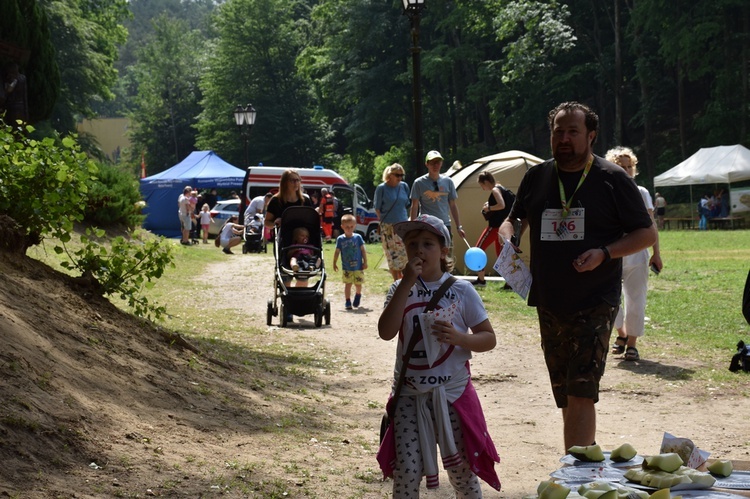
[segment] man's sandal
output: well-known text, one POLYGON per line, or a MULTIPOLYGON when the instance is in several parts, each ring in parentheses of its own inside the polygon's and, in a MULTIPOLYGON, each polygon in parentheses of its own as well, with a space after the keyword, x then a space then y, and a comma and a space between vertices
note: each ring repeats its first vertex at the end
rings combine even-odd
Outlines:
POLYGON ((625 349, 627 342, 627 337, 618 336, 615 341, 612 347, 611 353, 618 355, 625 353, 625 349))
POLYGON ((640 358, 638 350, 634 347, 627 347, 624 358, 624 360, 629 361, 636 361, 640 360, 640 358))

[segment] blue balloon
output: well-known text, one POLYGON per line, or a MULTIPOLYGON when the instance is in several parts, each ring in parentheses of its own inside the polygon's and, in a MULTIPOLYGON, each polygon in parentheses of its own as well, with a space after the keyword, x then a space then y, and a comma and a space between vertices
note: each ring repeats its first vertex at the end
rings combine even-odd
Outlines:
POLYGON ((464 256, 464 260, 466 265, 470 270, 475 272, 480 271, 484 269, 487 263, 487 255, 481 248, 473 247, 468 249, 464 256))

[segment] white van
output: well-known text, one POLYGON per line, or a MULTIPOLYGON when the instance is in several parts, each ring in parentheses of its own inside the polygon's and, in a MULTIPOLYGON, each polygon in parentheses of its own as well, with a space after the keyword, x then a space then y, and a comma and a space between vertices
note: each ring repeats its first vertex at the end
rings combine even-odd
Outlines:
MULTIPOLYGON (((308 195, 314 192, 319 193, 323 187, 327 188, 339 201, 345 213, 351 213, 356 217, 357 221, 356 231, 362 235, 366 242, 374 243, 380 240, 378 229, 379 221, 371 201, 361 186, 356 184, 351 185, 335 171, 319 166, 312 168, 294 168, 302 180, 302 185, 308 195)), ((245 197, 243 207, 247 206, 254 197, 260 196, 270 191, 277 193, 282 173, 290 168, 267 166, 250 166, 247 170, 242 189, 245 197)))

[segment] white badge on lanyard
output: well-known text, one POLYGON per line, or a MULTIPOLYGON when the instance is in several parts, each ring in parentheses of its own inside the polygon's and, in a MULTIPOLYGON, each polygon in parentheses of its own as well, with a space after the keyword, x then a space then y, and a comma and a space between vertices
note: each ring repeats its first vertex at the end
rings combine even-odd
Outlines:
POLYGON ((563 209, 547 209, 543 211, 541 221, 541 231, 540 240, 555 241, 579 241, 583 239, 585 234, 585 208, 572 208, 565 219, 562 218, 563 209))

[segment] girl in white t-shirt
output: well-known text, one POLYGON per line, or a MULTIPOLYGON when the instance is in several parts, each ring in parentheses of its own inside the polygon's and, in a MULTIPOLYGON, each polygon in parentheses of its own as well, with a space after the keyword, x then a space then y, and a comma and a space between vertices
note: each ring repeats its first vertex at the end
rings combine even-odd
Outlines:
POLYGON ((202 207, 199 215, 200 219, 200 224, 202 229, 203 243, 206 244, 208 243, 209 228, 212 220, 211 218, 209 205, 206 202, 202 207))
MULTIPOLYGON (((380 337, 386 340, 399 336, 393 384, 403 368, 408 370, 390 425, 381 443, 377 458, 385 476, 394 478, 393 498, 418 497, 421 478, 426 475, 428 488, 438 488, 437 447, 457 498, 482 498, 479 477, 499 491, 500 482, 493 466, 499 458, 487 428, 480 403, 471 381, 469 360, 474 352, 490 351, 496 344, 495 335, 480 297, 468 281, 457 280, 439 300, 435 310, 454 308, 455 312, 451 321, 437 320, 431 331, 420 331, 418 317, 442 283, 450 277, 450 234, 442 221, 434 216, 421 215, 414 220, 394 224, 394 229, 404 242, 408 260, 401 279, 393 283, 387 295, 385 306, 378 323, 380 337), (413 333, 420 335, 407 366, 402 365, 402 358, 413 333)), ((391 397, 389 406, 395 402, 391 397)))

